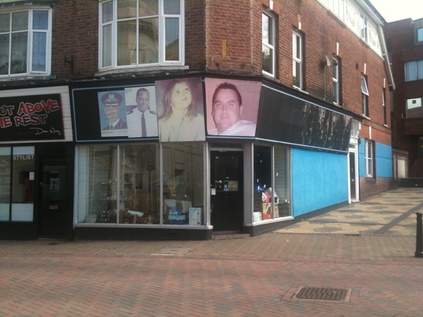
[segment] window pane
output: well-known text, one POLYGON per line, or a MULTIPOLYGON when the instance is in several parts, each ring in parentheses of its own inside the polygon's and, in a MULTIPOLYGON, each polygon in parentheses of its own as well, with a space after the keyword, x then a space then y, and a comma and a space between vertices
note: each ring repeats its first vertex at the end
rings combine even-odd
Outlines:
POLYGON ((423 40, 423 28, 419 28, 417 31, 417 40, 418 42, 422 42, 423 40))
POLYGON ((6 13, 8 14, 0 14, 0 32, 9 32, 10 30, 10 14, 6 13))
POLYGON ((33 29, 42 30, 47 30, 48 28, 48 11, 34 11, 33 14, 33 29))
POLYGON ((28 30, 28 12, 18 12, 16 13, 12 13, 12 31, 28 30))
POLYGON ((199 224, 196 219, 191 218, 190 207, 200 208, 200 215, 204 210, 204 187, 203 143, 167 143, 163 148, 163 199, 164 203, 163 220, 164 224, 199 224))
POLYGON ((117 170, 117 147, 113 145, 92 145, 94 146, 80 147, 78 161, 79 161, 78 190, 77 209, 78 211, 77 222, 86 222, 115 223, 117 219, 116 207, 117 205, 117 183, 118 179, 117 170))
POLYGON ((159 145, 128 145, 120 147, 120 192, 121 194, 119 206, 119 223, 128 224, 160 224, 160 202, 158 198, 160 193, 159 188, 160 183, 159 180, 159 145))
POLYGON ((361 77, 361 85, 362 93, 367 95, 369 94, 367 84, 366 78, 365 77, 361 77))
POLYGON ((110 1, 102 4, 102 22, 104 23, 112 21, 113 17, 113 3, 114 2, 110 1))
POLYGON ((180 14, 180 0, 164 0, 164 14, 180 14))
POLYGON ((152 18, 148 19, 140 19, 139 42, 139 64, 158 63, 158 18, 152 18))
POLYGON ((421 60, 417 62, 418 71, 417 69, 418 76, 418 79, 423 79, 423 60, 421 60))
POLYGON ((406 76, 406 80, 409 81, 416 80, 417 78, 417 66, 416 62, 407 62, 405 65, 406 76))
POLYGON ((104 67, 111 66, 112 40, 112 26, 110 25, 106 25, 108 26, 103 27, 102 48, 102 66, 104 67))
POLYGON ((179 56, 179 18, 165 18, 165 41, 166 45, 165 58, 166 61, 178 61, 180 57, 179 56))
POLYGON ((11 148, 0 148, 0 221, 8 221, 10 217, 9 218, 10 206, 10 191, 11 185, 10 187, 11 167, 11 148))
POLYGON ((117 59, 118 57, 117 64, 120 65, 132 65, 136 64, 136 21, 129 21, 125 22, 118 22, 118 44, 117 59))
POLYGON ((273 174, 274 175, 274 192, 275 214, 275 218, 279 217, 283 217, 290 216, 290 194, 288 184, 288 173, 287 175, 288 168, 286 151, 286 147, 276 145, 274 148, 274 160, 275 170, 273 174))
POLYGON ((139 16, 142 17, 147 16, 158 15, 158 0, 142 0, 141 2, 140 0, 140 4, 139 11, 140 9, 139 16))
POLYGON ((120 0, 116 2, 118 7, 117 15, 118 19, 130 18, 137 17, 137 0, 120 0))
POLYGON ((10 74, 27 73, 27 32, 12 34, 11 58, 11 67, 10 74))
POLYGON ((34 186, 34 147, 17 147, 13 149, 13 160, 12 183, 12 221, 32 221, 33 219, 34 186))
POLYGON ((262 14, 262 42, 265 43, 270 43, 270 36, 269 32, 270 27, 269 22, 270 19, 269 18, 266 14, 262 14))
POLYGON ((255 182, 254 195, 254 221, 264 220, 273 218, 272 203, 273 198, 272 187, 272 174, 271 170, 272 168, 271 147, 254 145, 254 178, 255 182))
POLYGON ((46 52, 47 34, 45 33, 40 33, 34 32, 33 37, 33 44, 32 65, 32 71, 45 71, 46 69, 46 52))
POLYGON ((267 47, 264 45, 262 45, 262 63, 263 71, 265 71, 269 73, 273 73, 273 50, 268 47, 267 47))
POLYGON ((0 35, 0 47, 2 48, 0 51, 0 75, 4 75, 8 74, 9 62, 9 36, 10 35, 6 34, 4 35, 0 35))

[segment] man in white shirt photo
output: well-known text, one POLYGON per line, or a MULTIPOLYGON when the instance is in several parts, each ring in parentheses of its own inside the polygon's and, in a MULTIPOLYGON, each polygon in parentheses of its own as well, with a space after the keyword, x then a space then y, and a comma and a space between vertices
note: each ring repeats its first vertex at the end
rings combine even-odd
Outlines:
POLYGON ((146 88, 143 87, 138 89, 136 93, 136 100, 137 106, 133 108, 131 112, 127 113, 128 131, 128 137, 153 137, 158 135, 157 122, 157 116, 156 112, 150 109, 150 91, 146 88))

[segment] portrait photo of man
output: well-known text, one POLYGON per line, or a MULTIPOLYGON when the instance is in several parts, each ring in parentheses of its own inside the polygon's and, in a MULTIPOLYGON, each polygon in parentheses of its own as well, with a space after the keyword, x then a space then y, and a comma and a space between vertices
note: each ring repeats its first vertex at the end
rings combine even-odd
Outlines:
POLYGON ((122 136, 126 136, 127 132, 126 111, 124 105, 123 107, 124 101, 123 92, 113 91, 107 92, 99 92, 98 94, 100 115, 100 120, 102 125, 101 130, 101 137, 122 136))
POLYGON ((128 137, 154 137, 158 136, 155 90, 155 86, 146 86, 144 87, 131 87, 125 89, 128 130, 128 137))
POLYGON ((258 82, 235 80, 231 80, 208 78, 206 80, 207 104, 207 112, 208 116, 207 123, 207 130, 209 135, 236 136, 255 136, 258 107, 260 95, 260 83, 258 82))

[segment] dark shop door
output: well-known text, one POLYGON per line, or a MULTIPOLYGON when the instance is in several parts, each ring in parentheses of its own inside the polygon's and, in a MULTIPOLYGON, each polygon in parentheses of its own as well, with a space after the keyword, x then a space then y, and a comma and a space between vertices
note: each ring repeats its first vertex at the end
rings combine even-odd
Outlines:
POLYGON ((237 151, 229 151, 225 152, 211 151, 211 202, 212 206, 211 219, 211 223, 215 232, 236 231, 241 231, 243 223, 243 152, 237 151))
POLYGON ((40 164, 39 192, 40 194, 38 215, 39 213, 39 236, 61 236, 65 235, 67 223, 66 223, 69 218, 66 197, 66 157, 42 157, 40 164))

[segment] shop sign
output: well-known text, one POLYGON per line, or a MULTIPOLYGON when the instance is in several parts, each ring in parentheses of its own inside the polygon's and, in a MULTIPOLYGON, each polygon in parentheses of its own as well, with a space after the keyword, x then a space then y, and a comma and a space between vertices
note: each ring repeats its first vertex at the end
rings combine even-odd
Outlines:
POLYGON ((0 98, 0 141, 54 140, 60 139, 64 139, 62 111, 62 107, 60 94, 51 94, 47 95, 25 96, 0 98))

